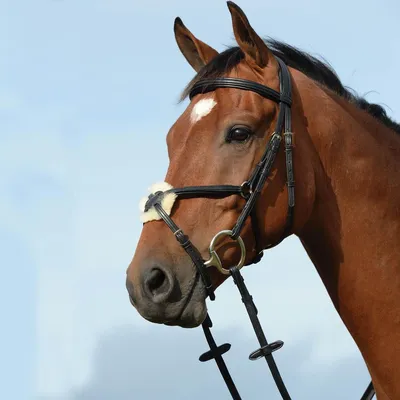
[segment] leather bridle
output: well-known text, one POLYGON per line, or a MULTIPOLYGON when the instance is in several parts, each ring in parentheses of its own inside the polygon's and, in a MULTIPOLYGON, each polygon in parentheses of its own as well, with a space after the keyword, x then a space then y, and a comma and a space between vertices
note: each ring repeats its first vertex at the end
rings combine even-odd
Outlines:
MULTIPOLYGON (((261 96, 279 104, 279 111, 274 131, 269 140, 263 155, 247 181, 240 186, 230 185, 194 186, 175 188, 164 191, 158 191, 149 195, 144 211, 154 208, 160 217, 171 230, 181 246, 191 258, 203 282, 207 296, 211 301, 215 300, 215 294, 207 268, 216 267, 222 274, 231 275, 241 295, 258 340, 260 344, 260 348, 249 355, 250 360, 265 358, 281 396, 285 400, 291 399, 271 353, 283 347, 283 341, 278 341, 268 344, 257 315, 258 311, 246 286, 239 270, 245 265, 246 249, 240 234, 246 221, 250 216, 255 240, 256 256, 248 264, 258 263, 263 255, 259 242, 259 227, 257 221, 255 205, 262 191, 280 147, 282 140, 285 144, 287 186, 288 192, 288 207, 285 228, 280 240, 277 244, 290 234, 293 221, 295 201, 295 185, 293 169, 293 135, 291 131, 291 115, 292 95, 291 78, 288 68, 282 60, 276 57, 279 67, 280 92, 256 82, 237 78, 222 77, 210 79, 203 79, 194 84, 189 96, 190 100, 197 95, 213 91, 219 88, 231 88, 255 92, 261 96), (175 223, 162 206, 162 198, 169 193, 174 193, 178 199, 197 198, 223 198, 233 195, 240 195, 247 201, 236 223, 232 229, 219 232, 212 240, 209 248, 210 258, 205 261, 198 250, 180 228, 175 223), (241 252, 241 257, 238 265, 225 269, 215 249, 218 240, 225 235, 238 242, 241 252)), ((198 358, 203 362, 215 359, 218 366, 233 399, 237 400, 241 399, 223 359, 222 355, 230 349, 231 345, 227 343, 217 346, 211 333, 212 322, 208 314, 202 326, 207 341, 211 349, 198 358)), ((360 400, 371 400, 375 392, 371 382, 360 400)))

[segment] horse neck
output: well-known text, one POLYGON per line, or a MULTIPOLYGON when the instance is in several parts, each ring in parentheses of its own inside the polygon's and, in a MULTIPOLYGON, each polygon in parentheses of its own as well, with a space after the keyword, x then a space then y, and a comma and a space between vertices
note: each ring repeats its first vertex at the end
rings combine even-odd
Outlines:
MULTIPOLYGON (((315 197, 310 217, 298 235, 316 268, 338 312, 357 344, 373 374, 383 376, 395 365, 400 365, 400 175, 400 136, 363 111, 314 84, 303 79, 303 83, 298 83, 295 95, 302 104, 302 112, 308 125, 304 129, 311 139, 315 156, 313 162, 315 181, 315 197), (384 348, 385 344, 394 343, 391 349, 384 348), (302 84, 305 91, 301 96, 302 84)), ((299 153, 297 157, 307 157, 299 153)))

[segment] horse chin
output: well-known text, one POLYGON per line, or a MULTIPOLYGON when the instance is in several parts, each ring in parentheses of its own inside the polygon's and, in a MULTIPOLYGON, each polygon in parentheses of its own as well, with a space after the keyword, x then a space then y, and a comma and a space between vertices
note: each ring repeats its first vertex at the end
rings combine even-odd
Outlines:
POLYGON ((165 315, 161 316, 155 315, 146 315, 140 314, 143 318, 152 323, 158 324, 162 324, 168 326, 176 326, 184 328, 195 328, 201 325, 205 319, 207 315, 207 309, 206 305, 205 300, 200 300, 196 301, 192 300, 184 307, 184 309, 177 314, 169 316, 165 315))
POLYGON ((177 322, 177 325, 183 328, 195 328, 201 325, 205 319, 207 315, 207 309, 205 301, 191 301, 185 309, 177 322))
POLYGON ((207 309, 206 300, 203 291, 196 290, 187 297, 182 305, 182 309, 176 317, 168 321, 164 321, 164 325, 173 326, 179 326, 182 328, 196 328, 202 324, 205 319, 207 315, 207 309))

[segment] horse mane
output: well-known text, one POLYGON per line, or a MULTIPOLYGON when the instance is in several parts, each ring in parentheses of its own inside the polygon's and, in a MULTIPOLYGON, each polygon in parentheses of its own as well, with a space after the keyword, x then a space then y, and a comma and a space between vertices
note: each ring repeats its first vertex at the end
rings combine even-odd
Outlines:
MULTIPOLYGON (((285 62, 289 66, 303 73, 310 78, 320 84, 333 91, 343 98, 374 117, 388 127, 400 135, 400 124, 396 122, 388 116, 384 108, 380 105, 368 102, 364 97, 357 95, 355 91, 343 85, 333 68, 326 62, 320 60, 304 51, 280 41, 269 38, 264 40, 271 51, 285 62)), ((185 88, 180 99, 182 102, 188 96, 194 84, 204 78, 210 79, 222 76, 230 71, 237 66, 244 57, 244 54, 239 47, 231 47, 220 53, 201 69, 185 88)))

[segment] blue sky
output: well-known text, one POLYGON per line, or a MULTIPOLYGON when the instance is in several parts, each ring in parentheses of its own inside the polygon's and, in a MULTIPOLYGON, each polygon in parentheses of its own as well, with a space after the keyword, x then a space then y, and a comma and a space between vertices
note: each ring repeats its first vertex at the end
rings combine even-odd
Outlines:
MULTIPOLYGON (((138 216, 138 203, 151 183, 163 179, 167 168, 165 134, 187 103, 177 105, 179 93, 194 74, 175 45, 172 26, 177 15, 198 37, 220 51, 233 43, 231 22, 225 1, 96 0, 23 0, 16 2, 0 1, 0 246, 2 258, 1 301, 2 328, 0 332, 1 353, 0 372, 2 379, 0 398, 13 400, 160 399, 201 398, 201 389, 209 384, 218 399, 229 398, 215 366, 199 364, 196 357, 206 348, 201 329, 189 330, 151 325, 139 317, 129 304, 124 287, 125 270, 134 252, 141 228, 138 216)), ((270 340, 283 339, 286 344, 276 357, 294 399, 330 398, 359 398, 369 379, 358 351, 332 307, 326 292, 298 240, 292 237, 276 248, 268 252, 261 263, 246 270, 245 277, 260 309, 260 317, 270 340), (265 289, 262 280, 274 275, 274 285, 265 289)), ((386 105, 389 114, 400 120, 398 70, 400 63, 397 25, 400 7, 396 0, 378 2, 370 0, 323 2, 314 0, 275 2, 249 0, 239 3, 260 35, 275 37, 324 57, 331 63, 344 83, 375 102, 386 105)), ((243 306, 231 281, 219 289, 219 302, 209 305, 218 341, 231 340, 233 348, 226 359, 244 397, 279 399, 264 365, 247 361, 247 356, 256 346, 243 306), (265 393, 253 392, 256 382, 265 384, 265 393)))

